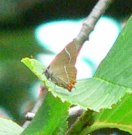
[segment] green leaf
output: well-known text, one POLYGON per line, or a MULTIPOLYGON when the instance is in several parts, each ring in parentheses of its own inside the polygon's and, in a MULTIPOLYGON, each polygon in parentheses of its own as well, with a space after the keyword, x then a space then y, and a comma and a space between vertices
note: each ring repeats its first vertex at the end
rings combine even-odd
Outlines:
POLYGON ((132 92, 132 44, 131 46, 132 40, 131 36, 132 34, 132 17, 128 22, 128 23, 118 38, 115 44, 108 55, 100 65, 98 69, 93 78, 85 80, 77 81, 74 88, 73 87, 72 92, 69 92, 65 89, 56 85, 50 81, 46 79, 45 75, 43 74, 44 70, 44 67, 40 63, 33 59, 26 58, 22 60, 23 63, 28 66, 29 69, 37 75, 40 80, 42 80, 47 87, 52 93, 55 97, 59 97, 63 101, 67 101, 71 103, 72 104, 79 105, 85 109, 89 108, 93 110, 98 111, 103 108, 111 108, 112 104, 116 104, 127 92, 132 92))
POLYGON ((0 118, 0 135, 20 135, 23 130, 23 128, 18 125, 14 122, 8 119, 0 118))
MULTIPOLYGON (((91 125, 86 127, 86 122, 85 125, 85 129, 81 131, 80 135, 85 135, 94 131, 101 128, 117 128, 124 131, 129 132, 131 135, 132 133, 132 108, 131 110, 132 102, 132 95, 128 94, 126 94, 120 102, 117 103, 119 104, 114 105, 112 109, 107 109, 103 110, 99 113, 95 113, 94 116, 94 124, 91 125)), ((86 116, 85 119, 87 119, 86 116)), ((85 115, 87 115, 86 113, 85 115)), ((84 121, 83 122, 84 124, 84 121)))
MULTIPOLYGON (((128 22, 127 24, 119 36, 111 50, 108 54, 104 60, 100 65, 95 75, 94 76, 111 83, 116 85, 124 87, 130 89, 128 88, 132 88, 132 17, 131 17, 128 22)), ((131 90, 132 92, 132 89, 131 90)))
POLYGON ((69 104, 65 102, 66 103, 63 103, 59 100, 61 99, 56 98, 50 93, 48 92, 45 97, 44 101, 40 108, 36 114, 36 115, 29 126, 26 128, 22 134, 23 135, 54 135, 60 135, 64 134, 66 129, 67 129, 67 122, 68 114, 69 104))
POLYGON ((44 70, 43 65, 40 64, 37 60, 26 58, 25 58, 21 61, 23 62, 37 75, 39 79, 45 83, 45 84, 49 89, 55 97, 60 97, 62 101, 67 101, 73 104, 79 105, 85 109, 89 108, 94 110, 99 111, 100 108, 110 108, 112 103, 117 103, 120 98, 124 95, 126 89, 124 87, 116 86, 110 83, 94 78, 95 79, 91 79, 79 81, 76 83, 75 88, 73 88, 72 92, 69 92, 61 87, 57 86, 53 83, 47 80, 44 74, 43 75, 44 70), (120 88, 120 93, 119 91, 120 88), (105 98, 102 98, 103 97, 105 98))

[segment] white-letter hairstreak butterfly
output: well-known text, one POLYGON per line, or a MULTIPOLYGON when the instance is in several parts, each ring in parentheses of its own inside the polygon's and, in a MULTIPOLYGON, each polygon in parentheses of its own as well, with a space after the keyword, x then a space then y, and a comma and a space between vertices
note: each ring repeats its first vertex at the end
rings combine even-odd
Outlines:
POLYGON ((77 49, 76 45, 76 41, 74 40, 71 42, 58 54, 47 68, 45 72, 46 77, 52 81, 56 84, 67 89, 68 91, 72 91, 71 90, 76 82, 76 77, 77 71, 75 66, 77 55, 78 57, 78 53, 80 49, 77 49))

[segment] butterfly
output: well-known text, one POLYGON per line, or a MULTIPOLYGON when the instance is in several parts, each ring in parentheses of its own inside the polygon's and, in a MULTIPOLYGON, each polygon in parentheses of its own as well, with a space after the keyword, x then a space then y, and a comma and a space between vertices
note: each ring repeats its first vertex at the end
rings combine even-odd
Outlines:
POLYGON ((74 86, 76 82, 77 69, 76 69, 75 65, 78 54, 78 50, 76 46, 76 41, 74 40, 68 44, 54 59, 47 68, 44 73, 45 73, 46 77, 59 86, 60 86, 67 89, 68 91, 72 91, 71 90, 74 86))

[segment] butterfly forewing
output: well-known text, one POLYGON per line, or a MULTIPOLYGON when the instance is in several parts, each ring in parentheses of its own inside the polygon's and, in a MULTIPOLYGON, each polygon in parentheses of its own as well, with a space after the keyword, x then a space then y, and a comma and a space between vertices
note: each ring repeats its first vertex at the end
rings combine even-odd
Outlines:
POLYGON ((51 64, 49 65, 51 69, 53 65, 53 67, 56 66, 65 65, 70 63, 75 65, 77 54, 76 46, 74 45, 74 41, 73 41, 67 45, 55 58, 51 63, 51 64))

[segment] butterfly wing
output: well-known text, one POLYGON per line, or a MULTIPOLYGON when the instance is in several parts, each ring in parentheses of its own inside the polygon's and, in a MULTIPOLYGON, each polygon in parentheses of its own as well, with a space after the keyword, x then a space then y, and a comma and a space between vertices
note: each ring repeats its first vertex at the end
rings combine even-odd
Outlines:
POLYGON ((78 54, 78 50, 76 48, 75 42, 74 40, 66 46, 55 58, 48 67, 45 73, 47 77, 51 79, 52 81, 58 85, 63 87, 66 88, 68 87, 69 91, 72 87, 72 84, 70 84, 71 82, 74 83, 76 79, 76 75, 77 71, 75 67, 76 59, 78 54), (70 87, 67 86, 71 85, 70 86, 70 87))
POLYGON ((75 82, 76 78, 77 71, 75 67, 75 66, 68 64, 69 65, 60 66, 59 68, 55 70, 56 72, 55 73, 51 75, 51 80, 57 84, 58 85, 63 87, 67 89, 67 87, 68 87, 70 83, 75 82))
POLYGON ((75 45, 75 41, 74 40, 68 44, 55 58, 51 63, 51 64, 49 65, 51 69, 53 65, 54 68, 54 66, 58 66, 62 65, 71 64, 75 65, 77 56, 78 54, 78 52, 75 45))

